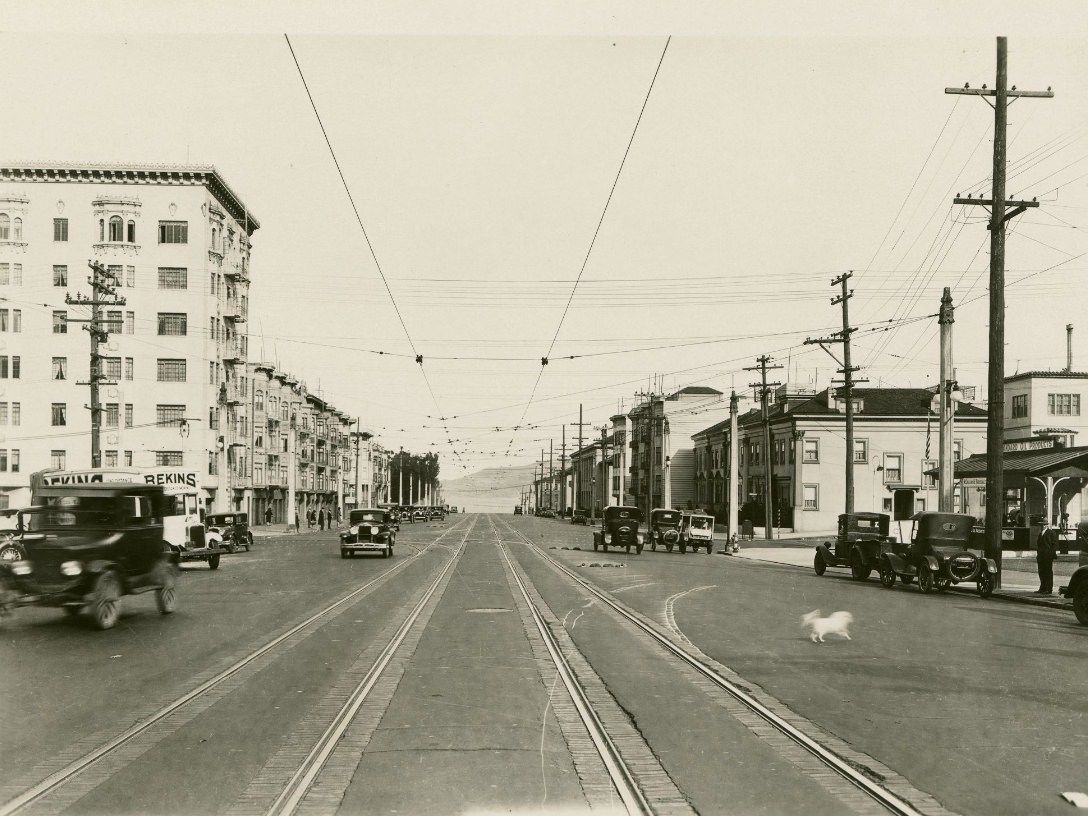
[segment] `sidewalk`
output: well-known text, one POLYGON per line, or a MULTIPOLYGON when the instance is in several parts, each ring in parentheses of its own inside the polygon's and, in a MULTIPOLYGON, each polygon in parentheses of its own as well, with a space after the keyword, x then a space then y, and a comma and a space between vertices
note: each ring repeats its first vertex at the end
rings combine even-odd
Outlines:
MULTIPOLYGON (((1002 587, 993 593, 994 598, 1054 608, 1071 609, 1071 602, 1057 594, 1057 587, 1066 583, 1069 576, 1078 566, 1078 555, 1059 556, 1055 563, 1055 594, 1051 596, 1036 595, 1033 591, 1039 587, 1034 556, 1030 555, 1017 558, 1014 553, 1004 553, 1002 561, 1002 587)), ((740 541, 740 552, 730 557, 774 563, 812 570, 814 554, 814 545, 800 546, 800 540, 791 540, 780 545, 757 538, 751 541, 740 541)), ((952 585, 948 591, 976 593, 974 582, 960 585, 952 585)), ((850 572, 846 569, 839 570, 845 575, 850 572)))

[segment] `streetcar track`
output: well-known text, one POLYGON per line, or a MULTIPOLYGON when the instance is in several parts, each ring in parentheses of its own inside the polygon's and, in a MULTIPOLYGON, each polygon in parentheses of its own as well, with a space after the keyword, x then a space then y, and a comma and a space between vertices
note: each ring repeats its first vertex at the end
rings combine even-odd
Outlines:
POLYGON ((124 766, 239 686, 244 679, 260 668, 260 661, 273 658, 280 647, 294 648, 300 636, 306 636, 344 612, 423 555, 443 538, 462 526, 456 525, 444 531, 422 550, 406 558, 365 584, 326 606, 306 619, 245 654, 217 672, 207 671, 199 675, 197 685, 147 714, 138 717, 134 725, 111 737, 102 732, 78 742, 76 750, 68 750, 36 767, 31 773, 45 776, 0 806, 0 816, 8 816, 27 809, 41 811, 40 805, 48 796, 58 807, 46 807, 44 812, 56 812, 84 795, 109 777, 109 772, 92 774, 81 782, 80 777, 107 759, 115 769, 124 766))
POLYGON ((795 764, 830 790, 846 804, 862 812, 867 803, 878 804, 882 811, 909 816, 953 815, 933 797, 917 789, 907 780, 872 758, 853 750, 836 738, 821 734, 823 743, 839 743, 834 750, 807 734, 806 730, 819 730, 814 724, 800 717, 765 692, 757 695, 741 677, 702 653, 685 638, 681 645, 650 620, 628 608, 548 554, 538 545, 503 519, 502 524, 531 550, 535 555, 606 606, 623 620, 647 636, 701 680, 705 691, 721 693, 734 704, 725 706, 731 714, 748 714, 740 720, 759 736, 781 752, 791 747, 804 751, 800 757, 790 757, 795 764), (848 787, 844 789, 832 789, 829 785, 835 779, 841 779, 848 787))

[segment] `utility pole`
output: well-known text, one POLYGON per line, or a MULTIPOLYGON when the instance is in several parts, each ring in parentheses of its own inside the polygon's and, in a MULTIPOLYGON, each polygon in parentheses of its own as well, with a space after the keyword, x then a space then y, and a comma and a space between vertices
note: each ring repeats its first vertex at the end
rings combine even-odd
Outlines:
POLYGON ((957 385, 953 380, 952 326, 954 322, 952 300, 949 287, 945 287, 940 308, 938 322, 940 330, 939 445, 938 510, 942 512, 953 512, 953 482, 954 476, 953 453, 953 442, 954 416, 956 408, 952 395, 957 385))
POLYGON ((738 417, 739 406, 737 394, 734 389, 731 393, 730 402, 730 431, 729 472, 727 484, 728 522, 729 541, 732 542, 733 536, 738 536, 739 494, 738 488, 739 480, 739 462, 738 417))
POLYGON ((404 450, 402 445, 400 448, 398 463, 398 505, 405 506, 405 502, 403 500, 403 480, 404 458, 404 450))
POLYGON ((548 505, 549 509, 553 509, 554 501, 554 459, 553 440, 549 439, 548 480, 548 505))
POLYGON ((1005 223, 1030 207, 1039 207, 1038 201, 1006 200, 1006 139, 1008 99, 1022 97, 1053 98, 1053 91, 1018 91, 1015 86, 1007 90, 1007 38, 998 36, 996 44, 996 86, 994 90, 972 89, 967 85, 962 88, 946 88, 944 93, 981 96, 994 110, 993 190, 991 199, 981 199, 955 197, 954 204, 990 206, 991 219, 987 227, 991 232, 989 291, 989 352, 987 426, 986 534, 986 556, 994 559, 998 567, 997 586, 1001 587, 1001 533, 1004 502, 1003 467, 1004 398, 1004 273, 1005 223), (994 97, 992 104, 987 97, 994 97))
POLYGON ((845 406, 846 440, 845 465, 845 500, 844 513, 854 513, 854 462, 855 458, 854 443, 854 411, 853 388, 855 384, 869 381, 865 379, 855 380, 852 374, 859 369, 851 364, 851 334, 856 330, 849 325, 848 300, 852 297, 853 291, 847 289, 847 282, 854 274, 850 271, 832 281, 831 286, 841 286, 841 294, 830 300, 832 305, 842 304, 843 328, 841 332, 834 332, 830 338, 805 339, 804 344, 818 344, 841 366, 837 372, 843 374, 843 395, 845 406), (843 343, 843 358, 841 362, 826 346, 832 343, 843 343))
POLYGON ((561 455, 560 478, 561 487, 560 494, 560 516, 565 518, 566 502, 565 446, 565 423, 561 428, 561 455))
POLYGON ((600 427, 601 435, 601 474, 602 488, 601 492, 602 502, 602 508, 611 503, 609 502, 611 488, 609 456, 606 434, 609 426, 605 425, 600 427))
POLYGON ((759 366, 746 368, 743 370, 759 370, 761 374, 761 383, 751 383, 751 387, 760 387, 765 471, 764 496, 765 538, 769 540, 773 538, 772 513, 773 494, 772 489, 772 459, 770 421, 768 400, 769 386, 779 385, 779 382, 767 383, 767 370, 784 368, 780 365, 767 366, 773 358, 763 355, 757 359, 759 366))
POLYGON ((102 326, 101 306, 121 306, 126 304, 125 298, 117 296, 115 287, 121 283, 100 263, 87 261, 93 275, 88 280, 92 290, 91 298, 80 295, 73 296, 66 294, 65 302, 70 305, 91 306, 91 316, 89 320, 66 318, 66 322, 84 322, 83 328, 90 334, 90 355, 89 378, 87 382, 77 382, 78 385, 90 385, 91 439, 91 467, 96 468, 101 467, 101 414, 103 410, 100 403, 99 387, 104 384, 113 386, 118 383, 107 381, 105 375, 100 372, 100 363, 103 357, 99 352, 99 344, 106 341, 110 331, 102 326))

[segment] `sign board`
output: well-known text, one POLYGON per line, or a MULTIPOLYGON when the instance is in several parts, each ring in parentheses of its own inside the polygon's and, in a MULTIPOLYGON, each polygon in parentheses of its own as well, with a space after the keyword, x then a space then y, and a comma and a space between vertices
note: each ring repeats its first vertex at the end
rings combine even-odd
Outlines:
POLYGON ((982 488, 986 486, 986 477, 969 477, 967 478, 962 478, 960 481, 961 486, 966 487, 975 487, 982 488))
POLYGON ((1003 443, 1003 452, 1013 452, 1035 450, 1043 450, 1052 449, 1058 447, 1054 439, 1047 438, 1045 439, 1028 439, 1007 441, 1003 443))

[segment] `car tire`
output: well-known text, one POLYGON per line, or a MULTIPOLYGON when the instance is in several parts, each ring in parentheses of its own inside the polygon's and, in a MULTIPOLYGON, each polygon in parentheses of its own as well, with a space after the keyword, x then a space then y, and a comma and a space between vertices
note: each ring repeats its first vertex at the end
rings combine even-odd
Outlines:
POLYGON ((822 553, 818 550, 817 550, 814 557, 813 566, 814 571, 817 576, 821 576, 826 572, 827 564, 822 553))
POLYGON ((927 565, 922 564, 918 568, 918 583, 920 590, 925 594, 933 593, 935 586, 935 579, 934 574, 927 565))
POLYGON ((215 570, 219 567, 220 563, 221 556, 220 552, 212 555, 208 559, 208 565, 210 570, 215 570))
POLYGON ((681 554, 686 554, 687 550, 687 546, 686 542, 681 541, 679 545, 679 549, 681 554))
POLYGON ((9 539, 0 544, 0 561, 15 561, 25 559, 25 554, 20 546, 9 539))
POLYGON ((94 585, 90 607, 91 614, 94 625, 101 630, 111 629, 119 620, 121 608, 121 585, 116 573, 111 570, 107 570, 98 576, 94 585))
POLYGON ((977 590, 981 598, 989 598, 992 594, 995 588, 996 581, 994 575, 986 571, 977 582, 977 590))
POLYGON ((870 577, 872 571, 871 567, 865 564, 864 559, 861 552, 855 548, 851 553, 850 561, 851 575, 855 580, 864 581, 870 577))
POLYGON ((1077 588, 1073 595, 1073 609, 1077 619, 1080 624, 1088 626, 1088 583, 1082 583, 1077 588))
MULTIPOLYGON (((881 585, 888 589, 893 588, 897 577, 894 569, 889 561, 885 560, 879 565, 879 578, 881 585)), ((903 578, 904 582, 906 582, 906 578, 903 578)))
POLYGON ((157 567, 156 582, 160 585, 156 592, 156 604, 160 614, 167 615, 176 611, 177 605, 177 569, 174 565, 164 561, 157 567))

